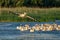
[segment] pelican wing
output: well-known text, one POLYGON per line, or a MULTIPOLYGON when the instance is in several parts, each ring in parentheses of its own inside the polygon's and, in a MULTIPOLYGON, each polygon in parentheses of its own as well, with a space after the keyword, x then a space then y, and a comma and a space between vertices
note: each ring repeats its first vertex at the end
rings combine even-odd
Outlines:
POLYGON ((15 12, 9 11, 9 13, 11 13, 15 15, 19 15, 20 14, 15 12))
POLYGON ((26 16, 29 18, 36 21, 37 20, 29 16, 26 16))

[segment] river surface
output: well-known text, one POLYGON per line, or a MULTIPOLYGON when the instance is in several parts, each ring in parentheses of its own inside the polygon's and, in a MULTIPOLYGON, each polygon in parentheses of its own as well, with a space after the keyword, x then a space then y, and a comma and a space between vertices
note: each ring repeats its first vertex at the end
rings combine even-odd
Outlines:
MULTIPOLYGON (((21 25, 30 24, 30 27, 34 26, 36 24, 43 24, 47 22, 0 22, 0 40, 60 40, 60 31, 36 31, 32 33, 28 31, 30 30, 22 32, 21 31, 16 29, 17 26, 21 25)), ((55 22, 48 22, 46 23, 52 24, 55 22)), ((59 24, 60 24, 60 23, 56 23, 59 24)))

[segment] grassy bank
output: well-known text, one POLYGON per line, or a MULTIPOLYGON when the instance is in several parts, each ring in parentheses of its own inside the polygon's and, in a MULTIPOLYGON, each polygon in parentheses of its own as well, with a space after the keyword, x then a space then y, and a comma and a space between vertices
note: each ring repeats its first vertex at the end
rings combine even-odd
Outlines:
POLYGON ((17 12, 21 13, 26 12, 28 16, 30 16, 36 19, 38 23, 39 22, 46 22, 51 21, 60 20, 60 8, 29 8, 23 7, 20 7, 16 8, 0 8, 0 21, 3 22, 34 22, 34 21, 30 19, 25 17, 26 18, 21 18, 20 16, 20 18, 16 15, 12 14, 14 13, 18 13, 17 12), (10 10, 11 12, 12 13, 9 12, 10 10))

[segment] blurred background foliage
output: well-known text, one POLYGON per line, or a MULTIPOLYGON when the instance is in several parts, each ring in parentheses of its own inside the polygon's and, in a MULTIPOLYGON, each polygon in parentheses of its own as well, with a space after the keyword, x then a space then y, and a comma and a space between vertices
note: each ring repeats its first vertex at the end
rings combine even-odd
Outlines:
POLYGON ((0 7, 20 7, 24 6, 29 7, 60 7, 60 0, 0 0, 0 7))

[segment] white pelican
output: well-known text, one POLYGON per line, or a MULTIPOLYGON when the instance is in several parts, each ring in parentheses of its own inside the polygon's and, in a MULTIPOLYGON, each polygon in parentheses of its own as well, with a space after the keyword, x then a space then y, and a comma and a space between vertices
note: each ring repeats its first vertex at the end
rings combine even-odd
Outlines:
POLYGON ((40 25, 36 24, 35 26, 35 30, 38 31, 40 30, 40 25))
POLYGON ((43 31, 47 31, 47 27, 44 26, 40 29, 43 31))
POLYGON ((20 26, 19 28, 17 25, 17 29, 21 31, 24 31, 24 27, 20 26))
MULTIPOLYGON (((26 17, 36 21, 35 19, 29 16, 28 16, 26 12, 22 13, 24 14, 18 14, 19 16, 17 17, 22 17, 22 18, 26 17)), ((17 13, 16 12, 16 14, 17 14, 17 13)))
POLYGON ((56 30, 60 30, 60 26, 59 24, 56 28, 56 30))
POLYGON ((54 30, 54 27, 50 25, 51 26, 49 26, 47 31, 51 31, 54 30))
POLYGON ((23 17, 22 18, 26 16, 27 13, 25 11, 24 14, 19 14, 18 18, 19 17, 23 17))
POLYGON ((32 28, 31 27, 30 32, 34 32, 34 29, 32 28))
MULTIPOLYGON (((16 12, 12 13, 19 16, 17 17, 22 17, 22 18, 26 17, 31 19, 35 21, 38 21, 32 17, 28 16, 26 12, 22 13, 24 14, 20 13, 14 13, 16 12)), ((10 10, 10 12, 11 12, 11 11, 10 10)))

